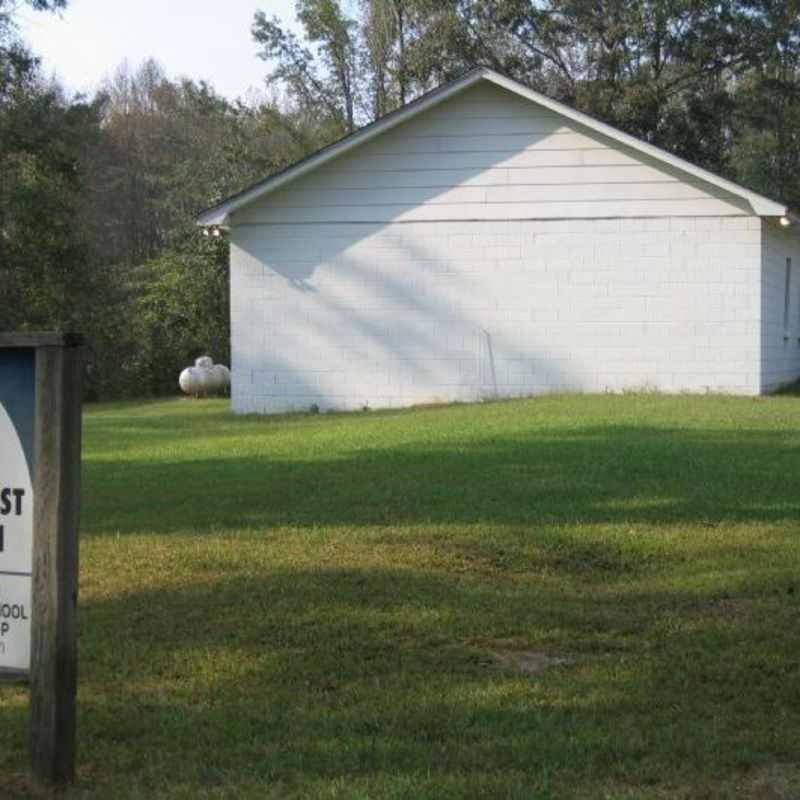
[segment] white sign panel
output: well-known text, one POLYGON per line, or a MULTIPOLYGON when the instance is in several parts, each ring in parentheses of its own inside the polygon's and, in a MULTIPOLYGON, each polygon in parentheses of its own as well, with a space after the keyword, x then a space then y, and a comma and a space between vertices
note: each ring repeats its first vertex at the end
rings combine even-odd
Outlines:
POLYGON ((28 671, 30 665, 33 514, 33 497, 31 467, 33 400, 33 352, 18 351, 0 356, 0 670, 28 671))

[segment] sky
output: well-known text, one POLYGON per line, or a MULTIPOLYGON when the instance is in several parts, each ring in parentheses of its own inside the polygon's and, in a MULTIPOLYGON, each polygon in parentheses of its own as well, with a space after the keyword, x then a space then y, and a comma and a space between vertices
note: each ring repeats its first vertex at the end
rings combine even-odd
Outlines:
POLYGON ((275 14, 294 27, 294 0, 130 0, 69 0, 67 9, 57 14, 37 12, 21 6, 16 18, 19 35, 41 59, 45 75, 54 74, 72 92, 92 93, 125 59, 133 67, 148 57, 156 58, 171 78, 182 76, 207 80, 222 94, 230 98, 244 97, 251 88, 262 90, 269 65, 256 56, 258 46, 251 40, 250 31, 255 10, 262 10, 270 17, 275 14))

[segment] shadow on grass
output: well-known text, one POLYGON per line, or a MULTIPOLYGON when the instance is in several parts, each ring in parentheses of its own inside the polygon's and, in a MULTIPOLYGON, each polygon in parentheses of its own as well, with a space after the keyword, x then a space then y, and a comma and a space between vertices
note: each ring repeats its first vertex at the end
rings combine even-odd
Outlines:
POLYGON ((87 462, 84 530, 89 533, 128 532, 204 532, 229 528, 266 528, 279 525, 407 525, 431 523, 486 522, 546 525, 626 522, 653 524, 699 522, 800 519, 800 496, 796 475, 800 474, 800 446, 786 431, 703 431, 634 426, 607 426, 521 434, 517 437, 492 437, 439 444, 411 444, 346 451, 342 457, 277 457, 269 452, 237 455, 222 448, 214 458, 169 462, 107 459, 87 462))
MULTIPOLYGON (((173 790, 234 791, 250 785, 291 797, 334 796, 333 783, 343 780, 341 796, 488 797, 574 797, 579 786, 621 781, 631 786, 682 785, 793 756, 800 732, 796 703, 798 632, 787 627, 796 611, 765 577, 728 609, 711 597, 653 591, 599 594, 588 600, 535 585, 504 587, 409 569, 264 570, 256 576, 233 576, 179 589, 135 590, 116 598, 83 607, 80 771, 99 796, 110 786, 124 787, 133 796, 162 796, 173 790), (568 656, 568 661, 536 677, 488 668, 492 650, 531 647, 568 656)), ((19 711, 0 711, 0 729, 24 730, 19 711)))

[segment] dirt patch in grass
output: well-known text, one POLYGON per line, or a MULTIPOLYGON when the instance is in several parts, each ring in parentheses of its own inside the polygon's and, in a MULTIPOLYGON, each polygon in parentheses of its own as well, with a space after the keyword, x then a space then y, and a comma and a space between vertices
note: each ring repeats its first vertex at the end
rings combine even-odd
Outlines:
POLYGON ((542 650, 529 649, 525 650, 496 650, 491 652, 486 660, 485 665, 488 669, 504 672, 512 672, 532 676, 537 676, 553 668, 573 663, 574 657, 561 653, 553 653, 542 650))
POLYGON ((800 800, 800 768, 792 765, 775 763, 765 766, 755 770, 743 779, 736 788, 736 794, 740 797, 756 800, 800 800))
POLYGON ((721 597, 711 599, 699 600, 688 605, 687 610, 693 612, 718 618, 729 619, 740 618, 752 612, 752 603, 746 599, 731 597, 721 597))
POLYGON ((794 765, 783 763, 773 763, 727 777, 687 776, 683 781, 654 784, 631 781, 610 781, 600 786, 593 784, 582 788, 575 794, 575 798, 614 800, 640 800, 645 797, 649 800, 716 800, 800 800, 800 769, 794 765))
POLYGON ((20 773, 13 773, 3 777, 2 784, 2 791, 0 795, 8 800, 32 800, 45 797, 46 789, 37 789, 33 784, 29 777, 20 773))

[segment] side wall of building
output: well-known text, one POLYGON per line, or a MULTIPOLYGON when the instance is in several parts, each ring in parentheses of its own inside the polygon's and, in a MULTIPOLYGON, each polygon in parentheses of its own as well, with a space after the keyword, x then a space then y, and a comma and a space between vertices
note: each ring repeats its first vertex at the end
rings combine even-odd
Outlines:
POLYGON ((351 409, 523 395, 566 390, 598 392, 640 389, 757 394, 761 388, 761 220, 748 216, 676 217, 654 218, 488 221, 271 224, 234 226, 231 241, 233 407, 237 412, 275 412, 319 406, 323 409, 351 409))
POLYGON ((762 220, 762 261, 761 330, 762 392, 770 392, 800 379, 800 236, 795 227, 783 228, 774 220, 762 220))

